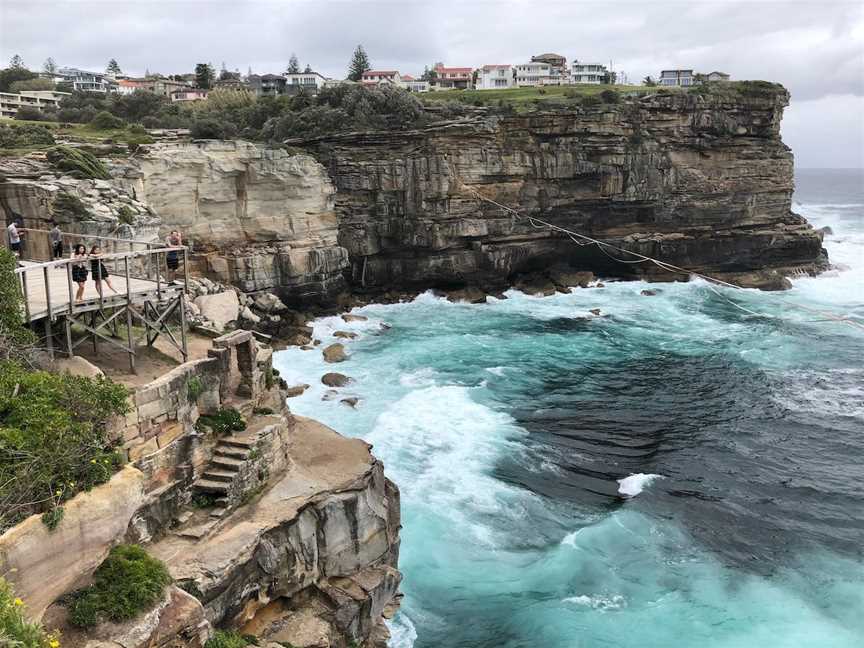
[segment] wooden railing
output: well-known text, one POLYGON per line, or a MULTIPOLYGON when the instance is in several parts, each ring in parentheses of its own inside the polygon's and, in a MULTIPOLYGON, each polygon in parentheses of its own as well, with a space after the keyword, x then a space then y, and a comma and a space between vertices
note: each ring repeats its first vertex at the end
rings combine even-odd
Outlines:
MULTIPOLYGON (((125 279, 125 293, 98 299, 109 305, 118 301, 132 303, 134 294, 142 291, 132 287, 132 280, 143 280, 152 282, 157 300, 161 300, 164 292, 177 292, 177 288, 170 289, 173 282, 168 279, 167 268, 168 254, 178 254, 178 272, 182 272, 183 283, 181 289, 184 293, 188 284, 188 248, 184 246, 155 248, 152 244, 144 244, 151 249, 137 251, 102 254, 81 259, 65 259, 21 265, 15 270, 24 298, 25 315, 28 322, 46 315, 50 320, 63 313, 75 314, 76 310, 75 285, 73 278, 73 265, 85 265, 88 271, 88 281, 93 280, 89 275, 91 261, 97 260, 108 268, 110 273, 125 279), (65 274, 64 291, 68 290, 68 303, 61 298, 52 300, 52 279, 59 271, 65 274), (48 313, 32 312, 38 296, 31 294, 32 285, 37 285, 43 292, 48 313), (43 281, 27 281, 35 275, 30 273, 38 273, 43 281)), ((58 282, 53 281, 55 290, 58 282)))

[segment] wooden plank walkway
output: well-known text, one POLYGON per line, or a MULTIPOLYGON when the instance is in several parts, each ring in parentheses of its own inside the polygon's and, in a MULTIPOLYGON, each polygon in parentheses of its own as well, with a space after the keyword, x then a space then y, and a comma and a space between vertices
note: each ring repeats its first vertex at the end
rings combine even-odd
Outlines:
MULTIPOLYGON (((26 291, 30 321, 38 320, 48 315, 48 300, 46 299, 45 278, 47 273, 52 315, 55 316, 70 312, 69 285, 66 267, 62 265, 42 270, 35 268, 24 273, 27 283, 26 291)), ((127 303, 127 286, 125 276, 112 274, 110 280, 116 294, 102 281, 103 295, 101 301, 91 274, 88 275, 82 300, 74 302, 74 312, 78 313, 127 303)), ((158 290, 156 281, 130 277, 129 286, 133 304, 158 299, 160 292, 162 299, 172 298, 184 290, 182 282, 168 283, 163 279, 158 290)), ((41 265, 23 260, 20 265, 25 267, 41 265)), ((72 283, 73 300, 79 285, 72 283)))

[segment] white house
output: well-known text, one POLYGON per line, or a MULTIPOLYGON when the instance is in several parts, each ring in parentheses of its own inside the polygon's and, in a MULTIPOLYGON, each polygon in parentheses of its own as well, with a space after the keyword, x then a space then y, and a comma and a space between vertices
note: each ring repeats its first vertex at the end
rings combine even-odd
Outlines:
POLYGON ((574 60, 570 70, 570 83, 575 84, 599 84, 603 83, 608 72, 605 65, 598 63, 590 63, 574 60))
POLYGON ((705 75, 705 79, 710 82, 726 82, 730 80, 730 75, 726 73, 718 71, 714 71, 705 75))
POLYGON ((283 75, 286 80, 286 92, 296 92, 301 89, 316 92, 325 86, 327 82, 326 77, 314 71, 309 72, 291 73, 286 73, 283 75))
POLYGON ((558 82, 553 74, 552 67, 549 63, 541 62, 533 62, 529 63, 516 65, 516 86, 521 87, 525 87, 549 85, 557 85, 558 82))
POLYGON ((110 77, 103 73, 93 72, 68 67, 58 69, 54 81, 71 83, 74 91, 100 92, 105 93, 110 92, 116 89, 117 85, 110 77))
POLYGON ((430 86, 429 82, 421 79, 417 79, 410 75, 403 75, 398 85, 409 92, 427 92, 430 90, 430 86))
POLYGON ((394 70, 368 70, 362 74, 361 82, 366 85, 377 85, 383 83, 389 83, 397 85, 401 82, 401 76, 399 72, 394 70))
POLYGON ((508 64, 503 65, 495 64, 482 66, 478 71, 478 76, 476 88, 480 90, 510 88, 516 85, 513 66, 508 64))

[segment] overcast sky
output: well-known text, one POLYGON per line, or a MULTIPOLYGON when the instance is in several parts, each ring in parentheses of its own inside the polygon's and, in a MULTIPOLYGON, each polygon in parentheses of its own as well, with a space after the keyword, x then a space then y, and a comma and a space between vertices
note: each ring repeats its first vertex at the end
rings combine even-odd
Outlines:
POLYGON ((523 62, 538 52, 557 52, 571 59, 608 62, 635 82, 670 67, 726 71, 737 79, 765 79, 784 83, 793 96, 784 120, 783 135, 802 167, 864 167, 864 2, 693 1, 686 2, 612 1, 598 3, 569 0, 344 0, 232 0, 225 2, 206 0, 0 0, 0 64, 19 53, 30 68, 39 69, 49 55, 59 64, 101 70, 114 57, 127 74, 190 72, 198 61, 256 73, 283 71, 292 52, 326 76, 344 78, 353 47, 362 42, 374 66, 417 75, 434 60, 457 66, 523 62))

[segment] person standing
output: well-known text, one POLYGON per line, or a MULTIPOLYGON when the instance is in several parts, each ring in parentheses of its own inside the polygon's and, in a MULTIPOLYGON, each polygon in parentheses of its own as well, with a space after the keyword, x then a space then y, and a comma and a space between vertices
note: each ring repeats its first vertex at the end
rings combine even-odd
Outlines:
POLYGON ((118 291, 112 287, 108 271, 100 257, 101 253, 101 248, 97 245, 93 245, 90 251, 91 274, 95 284, 96 289, 100 297, 103 297, 101 282, 104 281, 115 295, 118 291))
POLYGON ((21 235, 18 228, 22 225, 20 219, 17 219, 8 225, 7 230, 7 234, 10 248, 17 260, 20 256, 21 246, 21 235))
POLYGON ((72 280, 79 286, 76 294, 75 301, 77 302, 82 300, 84 293, 88 272, 86 264, 87 254, 86 248, 83 244, 79 243, 73 247, 71 257, 75 262, 72 267, 72 280))
MULTIPOLYGON (((176 273, 179 266, 179 252, 175 251, 169 251, 166 255, 166 264, 168 271, 168 280, 172 282, 176 279, 176 273)), ((167 247, 179 247, 183 245, 182 236, 178 230, 172 230, 166 239, 165 243, 167 247)))
POLYGON ((49 238, 52 248, 52 260, 63 258, 63 250, 62 233, 57 223, 52 221, 53 226, 49 233, 49 238))

